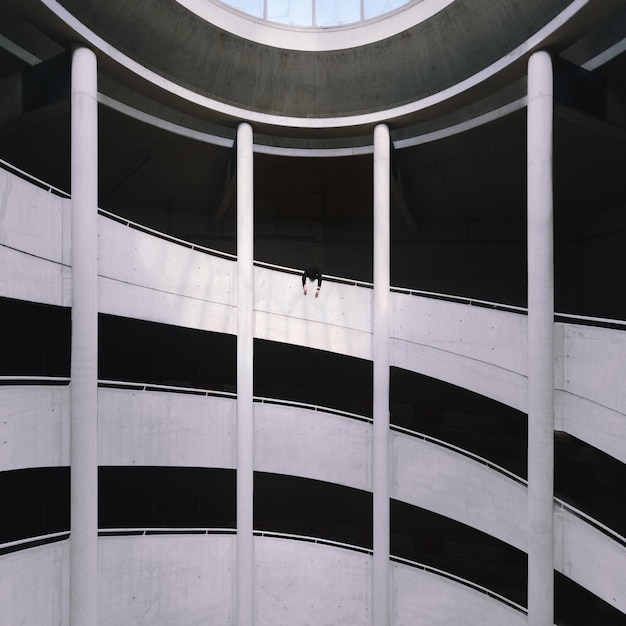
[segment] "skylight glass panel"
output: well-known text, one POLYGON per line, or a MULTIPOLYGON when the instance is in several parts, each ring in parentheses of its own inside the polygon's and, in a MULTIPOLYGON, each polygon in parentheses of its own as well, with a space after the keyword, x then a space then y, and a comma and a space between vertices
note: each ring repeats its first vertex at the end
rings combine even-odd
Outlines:
POLYGON ((259 18, 263 18, 264 0, 221 0, 226 4, 233 8, 259 18))
POLYGON ((361 20, 361 0, 316 0, 315 4, 316 14, 316 26, 321 27, 335 26, 345 24, 353 23, 361 20))
POLYGON ((364 19, 371 19, 387 13, 407 4, 408 4, 409 0, 364 0, 364 19))
POLYGON ((312 4, 311 0, 267 0, 267 20, 294 26, 312 26, 312 4))

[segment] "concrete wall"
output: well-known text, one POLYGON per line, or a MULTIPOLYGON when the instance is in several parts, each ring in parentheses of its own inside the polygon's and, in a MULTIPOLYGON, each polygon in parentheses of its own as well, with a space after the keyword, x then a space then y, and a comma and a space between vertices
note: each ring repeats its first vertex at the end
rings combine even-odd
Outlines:
POLYGON ((557 323, 555 337, 558 358, 555 373, 556 400, 555 405, 556 429, 565 431, 626 463, 626 431, 624 418, 626 414, 626 389, 624 385, 626 378, 626 335, 625 331, 557 323))
POLYGON ((28 386, 19 385, 0 387, 0 471, 40 467, 69 466, 69 387, 38 385, 28 386))
POLYGON ((626 614, 626 582, 623 575, 626 570, 626 546, 600 531, 568 511, 555 511, 555 569, 576 582, 622 612, 626 614))
POLYGON ((7 626, 64 626, 69 625, 69 541, 66 540, 0 556, 0 623, 7 626))
POLYGON ((393 564, 391 570, 392 600, 393 618, 391 623, 395 626, 448 626, 452 625, 475 626, 527 626, 526 614, 483 594, 452 580, 402 564, 393 564))
POLYGON ((71 286, 69 262, 70 256, 70 202, 46 191, 0 168, 0 268, 0 296, 63 306, 69 306, 71 295, 71 286))
POLYGON ((527 550, 527 489, 524 485, 478 462, 436 444, 401 433, 393 433, 391 452, 392 474, 391 497, 445 516, 482 531, 523 551, 527 550))
POLYGON ((371 623, 371 556, 331 546, 267 537, 256 537, 255 542, 256 570, 255 603, 255 626, 303 626, 308 625, 365 626, 371 623))
POLYGON ((520 314, 402 294, 392 293, 391 365, 430 376, 478 393, 523 411, 526 409, 526 352, 527 318, 520 314))
POLYGON ((255 270, 255 337, 321 349, 362 358, 371 358, 371 289, 327 281, 323 281, 320 296, 316 299, 309 283, 308 296, 303 295, 301 276, 258 267, 255 270))
POLYGON ((339 484, 371 492, 371 459, 372 429, 371 424, 344 417, 323 412, 277 405, 256 403, 255 408, 255 470, 303 477, 339 484))
POLYGON ((235 433, 236 399, 200 396, 171 393, 100 388, 98 394, 98 465, 214 467, 228 469, 235 469, 235 433))
POLYGON ((235 535, 171 536, 142 536, 100 537, 98 544, 98 569, 99 579, 98 602, 99 626, 113 626, 146 624, 165 626, 183 625, 188 626, 212 624, 227 626, 234 623, 234 587, 235 535))
POLYGON ((98 221, 99 241, 99 310, 105 313, 231 334, 236 334, 236 283, 235 262, 209 255, 136 230, 101 216, 98 221))

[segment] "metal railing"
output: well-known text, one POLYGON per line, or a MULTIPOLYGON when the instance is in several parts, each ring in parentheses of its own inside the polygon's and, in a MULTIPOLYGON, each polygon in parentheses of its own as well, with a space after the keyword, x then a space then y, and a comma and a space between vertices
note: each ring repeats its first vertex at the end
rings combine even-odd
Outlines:
POLYGON ((422 433, 403 427, 391 424, 390 429, 395 432, 406 434, 412 437, 421 439, 454 452, 460 455, 470 459, 497 472, 502 474, 514 481, 522 485, 527 486, 527 481, 523 478, 504 468, 484 458, 458 446, 422 433))
POLYGON ((527 609, 511 600, 491 590, 471 581, 458 576, 449 572, 415 561, 392 555, 389 559, 393 562, 404 564, 445 578, 461 584, 492 598, 498 600, 522 613, 527 614, 527 609))
POLYGON ((123 528, 102 528, 98 529, 98 536, 102 537, 119 536, 144 536, 167 535, 233 535, 237 532, 235 528, 209 527, 211 528, 201 527, 149 527, 145 528, 135 527, 125 527, 123 528))
MULTIPOLYGON (((528 310, 524 307, 495 302, 481 299, 410 288, 392 286, 389 291, 396 293, 476 306, 526 315, 528 310)), ((235 261, 238 256, 213 249, 175 237, 120 216, 103 209, 98 209, 98 214, 137 230, 205 254, 235 261)), ((564 320, 589 325, 626 329, 626 320, 555 312, 555 322, 564 320)), ((0 158, 1 167, 50 192, 65 198, 71 198, 69 193, 53 186, 5 161, 0 158)), ((371 289, 374 287, 372 282, 357 280, 331 275, 324 275, 325 281, 371 289)), ((296 275, 301 275, 303 270, 259 261, 253 261, 255 266, 296 275)))
POLYGON ((0 167, 37 186, 53 194, 67 199, 71 197, 69 193, 46 182, 2 159, 0 159, 0 167))
POLYGON ((58 386, 65 385, 69 385, 72 380, 68 377, 42 376, 0 376, 0 385, 39 385, 46 384, 58 386))
POLYGON ((555 497, 554 500, 556 507, 571 514, 586 523, 621 545, 626 547, 626 538, 600 522, 594 518, 576 508, 559 498, 555 497))
POLYGON ((139 391, 151 391, 177 393, 191 395, 224 397, 234 399, 238 396, 236 393, 212 389, 178 386, 149 383, 126 381, 104 380, 98 380, 98 385, 100 388, 131 389, 139 391))
POLYGON ((70 532, 68 529, 67 531, 63 531, 30 537, 3 543, 0 544, 0 555, 48 544, 70 538, 70 532))

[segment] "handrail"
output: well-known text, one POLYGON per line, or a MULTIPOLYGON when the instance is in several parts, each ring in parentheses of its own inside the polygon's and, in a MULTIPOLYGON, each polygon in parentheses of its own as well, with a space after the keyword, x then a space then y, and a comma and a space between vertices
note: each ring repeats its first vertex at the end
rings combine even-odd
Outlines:
POLYGON ((236 528, 204 527, 148 527, 144 528, 138 527, 126 527, 122 528, 98 528, 98 536, 141 536, 171 534, 192 534, 199 535, 222 534, 236 534, 236 528))
POLYGON ((578 320, 589 323, 596 323, 602 327, 609 326, 620 326, 626 328, 626 321, 616 319, 599 317, 577 315, 576 314, 558 313, 555 313, 555 318, 557 321, 562 318, 566 320, 578 320))
POLYGON ((205 253, 213 256, 217 256, 225 259, 236 260, 236 255, 213 249, 178 238, 162 232, 143 225, 110 212, 104 209, 98 208, 98 213, 112 220, 134 229, 177 244, 187 248, 205 253))
POLYGON ((401 557, 391 555, 390 560, 396 562, 411 566, 449 579, 460 583, 484 594, 500 601, 527 615, 527 608, 509 599, 474 582, 456 575, 422 563, 401 557))
POLYGON ((0 376, 0 384, 10 383, 13 382, 31 384, 38 384, 42 382, 48 382, 59 385, 69 385, 72 380, 68 377, 42 376, 0 376))
POLYGON ((46 182, 2 159, 0 159, 0 167, 9 171, 28 181, 33 183, 37 186, 48 191, 49 192, 64 198, 69 198, 71 197, 69 193, 46 182))
POLYGON ((626 538, 582 511, 576 508, 559 498, 555 497, 554 500, 555 504, 561 509, 570 513, 574 516, 587 523, 623 546, 626 546, 626 538))
MULTIPOLYGON (((129 381, 122 381, 106 380, 100 379, 97 384, 101 388, 128 388, 143 391, 154 391, 179 393, 193 395, 222 397, 236 399, 237 393, 210 389, 135 382, 129 381)), ((260 396, 253 396, 253 402, 261 404, 271 404, 289 406, 311 410, 315 412, 320 412, 338 415, 357 420, 372 423, 372 418, 367 416, 321 405, 316 405, 296 401, 260 396)))
MULTIPOLYGON (((373 283, 371 282, 354 279, 345 278, 327 274, 323 274, 323 281, 362 287, 370 289, 373 289, 373 283)), ((301 276, 303 270, 256 260, 254 262, 254 266, 261 267, 268 269, 272 269, 283 273, 287 273, 301 276)))
POLYGON ((392 424, 391 423, 390 428, 393 431, 400 432, 416 438, 424 440, 445 448, 471 459, 496 471, 504 475, 518 483, 527 486, 527 480, 508 470, 468 450, 459 447, 455 445, 420 432, 416 431, 392 424))
POLYGON ((282 405, 311 410, 315 412, 320 412, 338 415, 370 423, 373 423, 373 418, 367 416, 325 406, 321 405, 316 405, 294 401, 258 396, 253 396, 253 401, 262 404, 269 404, 282 405))
MULTIPOLYGON (((505 311, 527 314, 527 307, 523 307, 463 296, 459 296, 410 288, 391 286, 390 292, 422 297, 505 311)), ((104 209, 99 208, 97 213, 132 228, 191 249, 222 258, 236 261, 237 256, 187 241, 156 230, 110 212, 104 209)), ((626 328, 626 320, 554 312, 555 321, 562 318, 586 323, 597 324, 605 326, 617 326, 626 328)), ((0 167, 7 169, 28 180, 40 187, 65 198, 71 198, 70 194, 49 184, 5 161, 0 158, 0 167)), ((324 275, 325 281, 373 289, 373 282, 356 280, 330 275, 324 275)), ((262 267, 301 276, 302 270, 260 261, 254 261, 255 266, 262 267)))
POLYGON ((473 298, 469 297, 453 295, 408 288, 397 287, 391 286, 389 290, 393 293, 403 293, 409 295, 419 296, 431 299, 436 299, 465 304, 470 306, 477 305, 482 307, 508 311, 525 314, 529 311, 526 307, 522 307, 473 298))
POLYGON ((253 530, 253 535, 255 536, 275 538, 281 538, 332 546, 368 554, 373 555, 373 549, 355 544, 351 544, 323 538, 311 536, 294 534, 272 531, 253 530))
POLYGON ((210 389, 167 385, 148 383, 144 383, 128 381, 119 381, 98 379, 98 386, 102 388, 130 388, 143 391, 154 391, 179 393, 192 395, 213 396, 232 398, 238 397, 236 393, 210 389))
POLYGON ((30 537, 12 541, 0 544, 0 553, 7 551, 15 551, 28 548, 32 544, 36 543, 40 544, 47 543, 51 543, 62 538, 69 538, 70 534, 69 530, 63 531, 30 537))

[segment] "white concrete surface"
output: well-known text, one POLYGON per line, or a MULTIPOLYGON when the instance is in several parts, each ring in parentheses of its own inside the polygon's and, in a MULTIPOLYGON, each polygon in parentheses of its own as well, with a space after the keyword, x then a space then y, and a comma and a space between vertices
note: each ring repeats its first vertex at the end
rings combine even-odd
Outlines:
POLYGON ((626 335, 625 331, 567 324, 556 324, 557 351, 555 389, 555 428, 571 434, 621 461, 626 464, 626 358, 626 335), (605 363, 612 363, 609 368, 605 363))
POLYGON ((392 567, 393 611, 394 616, 392 623, 397 626, 527 626, 526 614, 500 601, 452 580, 404 564, 394 563, 392 567))
POLYGON ((0 296, 62 306, 69 306, 71 296, 70 257, 71 250, 69 221, 71 214, 70 202, 46 191, 0 168, 0 268, 0 296))
POLYGON ((296 476, 329 482, 367 491, 372 490, 371 465, 372 428, 371 424, 340 416, 313 410, 276 405, 255 403, 255 470, 259 471, 296 476))
POLYGON ((371 607, 370 590, 372 556, 332 546, 270 537, 255 537, 256 579, 255 626, 369 626, 371 607))
POLYGON ((137 230, 101 216, 98 223, 99 237, 99 294, 100 311, 105 313, 231 334, 236 334, 235 262, 188 248, 137 230))
POLYGON ((0 387, 0 471, 42 467, 57 467, 69 465, 70 426, 69 403, 69 386, 23 385, 0 387))
POLYGON ((552 61, 549 51, 537 51, 530 56, 528 63, 527 152, 527 256, 528 278, 528 429, 528 619, 530 624, 550 624, 554 614, 553 512, 554 484, 554 282, 553 191, 552 175, 553 129, 554 106, 552 61))
POLYGON ((457 385, 521 410, 526 411, 526 376, 527 372, 526 359, 527 320, 524 315, 480 307, 403 294, 392 293, 391 365, 430 376, 457 385))
POLYGON ((555 553, 554 557, 555 569, 560 572, 626 615, 626 579, 624 575, 626 568, 626 546, 600 531, 568 511, 560 511, 555 508, 554 522, 555 534, 554 549, 555 553))
POLYGON ((236 468, 235 451, 235 400, 230 398, 197 396, 177 393, 100 388, 98 394, 98 461, 100 465, 208 467, 231 469, 236 468))
POLYGON ((65 540, 0 556, 0 623, 4 626, 69 626, 69 541, 65 540))
POLYGON ((482 531, 523 551, 527 550, 527 491, 524 485, 476 461, 430 442, 402 433, 393 433, 391 455, 391 497, 442 515, 482 531))
POLYGON ((235 535, 170 535, 166 536, 122 536, 100 537, 98 547, 99 587, 98 599, 99 611, 98 626, 148 626, 202 626, 210 625, 229 626, 234 624, 234 589, 235 535))

